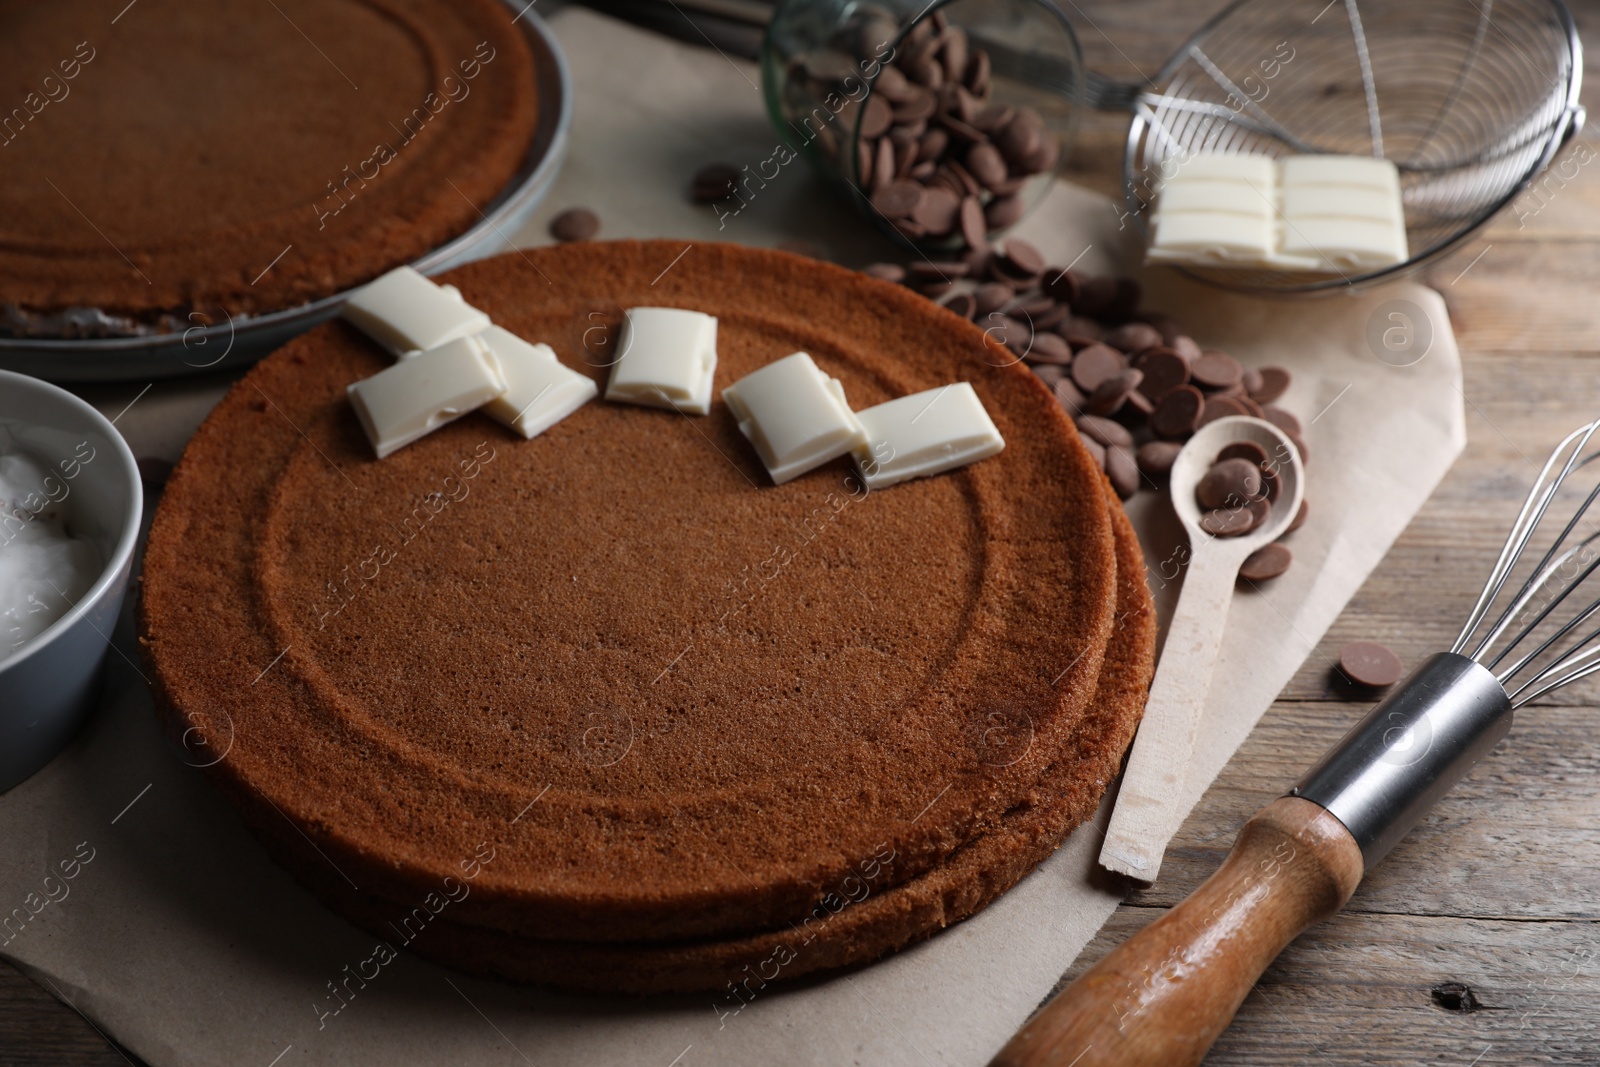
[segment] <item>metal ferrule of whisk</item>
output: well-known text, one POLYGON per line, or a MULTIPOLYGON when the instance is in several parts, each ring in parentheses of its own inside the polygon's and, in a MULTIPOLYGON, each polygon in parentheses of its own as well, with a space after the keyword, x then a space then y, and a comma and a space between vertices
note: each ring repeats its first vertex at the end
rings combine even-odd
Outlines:
POLYGON ((1369 870, 1424 816, 1433 804, 1510 731, 1515 709, 1544 694, 1600 670, 1600 509, 1588 514, 1600 491, 1600 480, 1586 492, 1568 485, 1568 479, 1600 457, 1588 448, 1600 421, 1576 429, 1554 450, 1528 496, 1480 596, 1452 650, 1432 656, 1349 732, 1290 792, 1325 807, 1352 833, 1369 870))

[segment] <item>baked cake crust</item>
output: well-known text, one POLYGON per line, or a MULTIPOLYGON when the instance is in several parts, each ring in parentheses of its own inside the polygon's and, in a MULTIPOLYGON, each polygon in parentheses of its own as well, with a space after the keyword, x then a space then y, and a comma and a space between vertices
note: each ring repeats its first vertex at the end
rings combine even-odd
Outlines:
POLYGON ((375 346, 340 322, 306 333, 247 374, 196 434, 165 491, 146 552, 141 623, 158 704, 173 736, 197 727, 233 745, 211 772, 257 832, 270 839, 292 827, 343 880, 374 896, 409 901, 433 891, 487 840, 497 852, 450 919, 542 938, 627 941, 735 936, 796 921, 888 844, 879 885, 907 883, 998 826, 1080 740, 1114 621, 1116 565, 1103 479, 1050 395, 1026 368, 997 359, 976 327, 892 285, 800 257, 729 246, 624 241, 533 250, 466 266, 445 277, 510 331, 549 342, 569 365, 599 376, 624 306, 687 306, 719 315, 717 388, 799 347, 841 382, 856 408, 957 380, 970 380, 1008 443, 1001 456, 954 473, 865 495, 842 463, 774 488, 720 401, 707 418, 594 402, 530 443, 473 414, 382 461, 372 460, 343 388, 386 365, 375 346))
POLYGON ((182 318, 191 308, 213 319, 294 307, 370 280, 466 231, 515 174, 533 141, 537 111, 531 50, 506 5, 490 0, 284 0, 276 5, 236 0, 201 5, 175 0, 142 0, 108 27, 105 6, 86 0, 0 0, 0 67, 22 83, 0 112, 0 303, 40 313, 79 305, 150 320, 162 311, 182 318))

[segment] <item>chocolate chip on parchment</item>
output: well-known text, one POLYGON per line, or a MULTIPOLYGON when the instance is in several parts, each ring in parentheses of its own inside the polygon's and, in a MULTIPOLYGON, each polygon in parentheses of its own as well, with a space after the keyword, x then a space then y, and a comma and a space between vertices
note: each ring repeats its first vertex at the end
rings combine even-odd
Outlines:
POLYGON ((1218 351, 1206 351, 1192 362, 1190 369, 1192 379, 1203 388, 1218 390, 1226 389, 1236 385, 1240 382, 1243 372, 1241 365, 1233 357, 1218 351))
POLYGON ((1297 436, 1303 432, 1298 418, 1288 411, 1279 407, 1264 405, 1263 410, 1265 419, 1285 431, 1286 435, 1297 436))
POLYGON ((588 240, 596 235, 600 228, 600 219, 593 211, 580 207, 575 207, 564 210, 553 217, 549 224, 549 232, 558 242, 567 243, 588 240))
POLYGON ((1240 568, 1238 576, 1251 582, 1271 580, 1286 572, 1292 561, 1292 552, 1288 547, 1279 543, 1269 543, 1248 556, 1240 568))
POLYGON ((1276 366, 1265 366, 1256 370, 1260 383, 1258 387, 1249 389, 1251 398, 1265 406, 1280 398, 1288 389, 1291 383, 1291 375, 1286 369, 1276 366))
POLYGON ((1304 523, 1308 515, 1308 501, 1303 497, 1300 507, 1294 518, 1290 522, 1284 531, 1285 535, 1293 532, 1300 528, 1304 523))

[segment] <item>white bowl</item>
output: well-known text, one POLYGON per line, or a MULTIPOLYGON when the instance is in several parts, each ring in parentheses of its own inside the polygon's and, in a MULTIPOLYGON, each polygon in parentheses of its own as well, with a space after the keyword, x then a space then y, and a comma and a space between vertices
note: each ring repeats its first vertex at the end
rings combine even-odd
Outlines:
POLYGON ((0 793, 36 772, 67 744, 85 720, 99 693, 99 678, 124 598, 140 530, 143 492, 134 456, 114 426, 93 407, 65 390, 25 375, 0 370, 0 419, 13 424, 14 436, 36 457, 52 461, 72 457, 84 441, 95 451, 67 481, 72 533, 92 541, 105 565, 90 589, 61 617, 16 652, 0 660, 0 793))

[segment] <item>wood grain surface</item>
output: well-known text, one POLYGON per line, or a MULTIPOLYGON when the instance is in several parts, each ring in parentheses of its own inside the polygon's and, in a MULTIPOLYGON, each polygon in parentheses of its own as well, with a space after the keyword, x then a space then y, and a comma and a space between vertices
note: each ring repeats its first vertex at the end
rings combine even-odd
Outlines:
MULTIPOLYGON (((1208 1065, 1515 1065, 1600 1063, 1600 686, 1564 691, 1523 712, 1511 736, 1418 827, 1359 888, 1341 915, 1312 928, 1277 958, 1206 1061, 1208 1065)), ((1062 979, 1069 981, 1198 886, 1219 866, 1241 824, 1280 793, 1363 713, 1369 702, 1334 685, 1328 672, 1343 642, 1359 638, 1383 641, 1412 665, 1452 641, 1539 461, 1569 429, 1600 414, 1600 166, 1583 166, 1573 179, 1518 204, 1423 278, 1445 296, 1463 356, 1469 442, 1465 454, 1186 822, 1167 855, 1160 885, 1132 895, 1062 979)), ((1222 4, 1218 0, 1060 0, 1094 69, 1129 81, 1154 72, 1175 44, 1222 4)), ((72 1009, 22 975, 0 964, 0 1065, 107 1066, 132 1062, 72 1009)), ((1068 168, 1073 181, 1116 194, 1124 118, 1090 115, 1068 168)), ((1584 101, 1600 115, 1600 2, 1580 0, 1572 5, 1588 52, 1584 101)), ((1585 154, 1600 161, 1600 136, 1584 131, 1585 154)))

